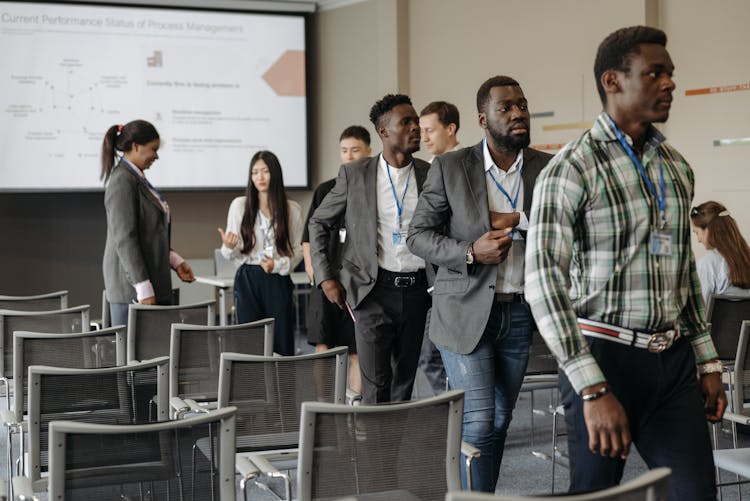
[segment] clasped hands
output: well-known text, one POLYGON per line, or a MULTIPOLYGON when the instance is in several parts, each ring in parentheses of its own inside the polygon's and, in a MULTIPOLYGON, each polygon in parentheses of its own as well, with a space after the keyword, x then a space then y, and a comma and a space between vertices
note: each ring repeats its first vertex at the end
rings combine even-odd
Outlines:
POLYGON ((490 211, 491 227, 493 229, 485 233, 480 238, 473 242, 473 250, 475 262, 483 264, 498 264, 502 262, 506 259, 512 244, 512 238, 510 235, 514 229, 520 222, 520 212, 503 213, 490 211))

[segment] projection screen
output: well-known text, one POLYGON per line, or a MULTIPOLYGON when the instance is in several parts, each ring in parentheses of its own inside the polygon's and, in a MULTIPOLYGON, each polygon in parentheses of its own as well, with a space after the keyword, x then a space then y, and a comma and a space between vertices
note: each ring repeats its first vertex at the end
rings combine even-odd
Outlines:
POLYGON ((162 8, 15 2, 0 2, 0 191, 83 191, 103 189, 99 177, 102 136, 109 126, 137 119, 149 120, 158 128, 161 138, 160 158, 147 174, 153 184, 163 189, 234 189, 246 186, 249 159, 259 149, 268 149, 279 155, 287 187, 308 187, 308 162, 304 16, 162 8))

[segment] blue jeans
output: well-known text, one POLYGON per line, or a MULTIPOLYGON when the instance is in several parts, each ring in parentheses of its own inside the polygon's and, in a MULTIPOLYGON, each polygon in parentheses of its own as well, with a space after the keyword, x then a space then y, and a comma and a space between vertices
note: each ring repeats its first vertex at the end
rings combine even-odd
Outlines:
MULTIPOLYGON (((479 449, 482 455, 474 461, 472 467, 472 490, 495 492, 507 432, 526 369, 534 324, 528 303, 505 303, 495 302, 493 306, 482 337, 473 352, 463 355, 440 348, 451 389, 464 390, 465 396, 462 430, 463 440, 479 449)), ((461 468, 462 482, 466 489, 465 472, 461 468)))

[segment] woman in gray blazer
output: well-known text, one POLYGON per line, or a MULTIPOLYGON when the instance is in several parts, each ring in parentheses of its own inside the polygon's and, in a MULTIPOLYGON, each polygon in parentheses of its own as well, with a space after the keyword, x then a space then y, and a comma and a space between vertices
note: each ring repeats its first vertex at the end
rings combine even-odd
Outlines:
POLYGON ((159 134, 153 125, 144 120, 136 120, 123 125, 115 125, 109 128, 105 135, 102 148, 102 168, 101 177, 106 184, 104 201, 107 218, 107 236, 103 261, 103 271, 106 295, 110 305, 112 325, 127 324, 128 304, 135 302, 166 305, 171 304, 171 281, 170 268, 175 269, 181 280, 189 282, 195 279, 192 270, 186 261, 170 248, 170 213, 168 204, 162 195, 146 178, 144 172, 157 160, 160 143, 159 134))

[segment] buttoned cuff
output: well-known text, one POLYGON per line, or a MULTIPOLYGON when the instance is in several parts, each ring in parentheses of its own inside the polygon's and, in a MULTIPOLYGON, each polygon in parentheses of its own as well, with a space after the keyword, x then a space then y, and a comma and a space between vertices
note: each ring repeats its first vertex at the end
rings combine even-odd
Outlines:
POLYGON ((155 296, 154 290, 150 280, 145 280, 134 285, 135 290, 137 299, 139 302, 144 299, 155 296))
POLYGON ((594 357, 590 353, 586 353, 571 359, 562 367, 564 371, 575 391, 579 394, 585 388, 599 383, 606 382, 606 380, 594 357))

